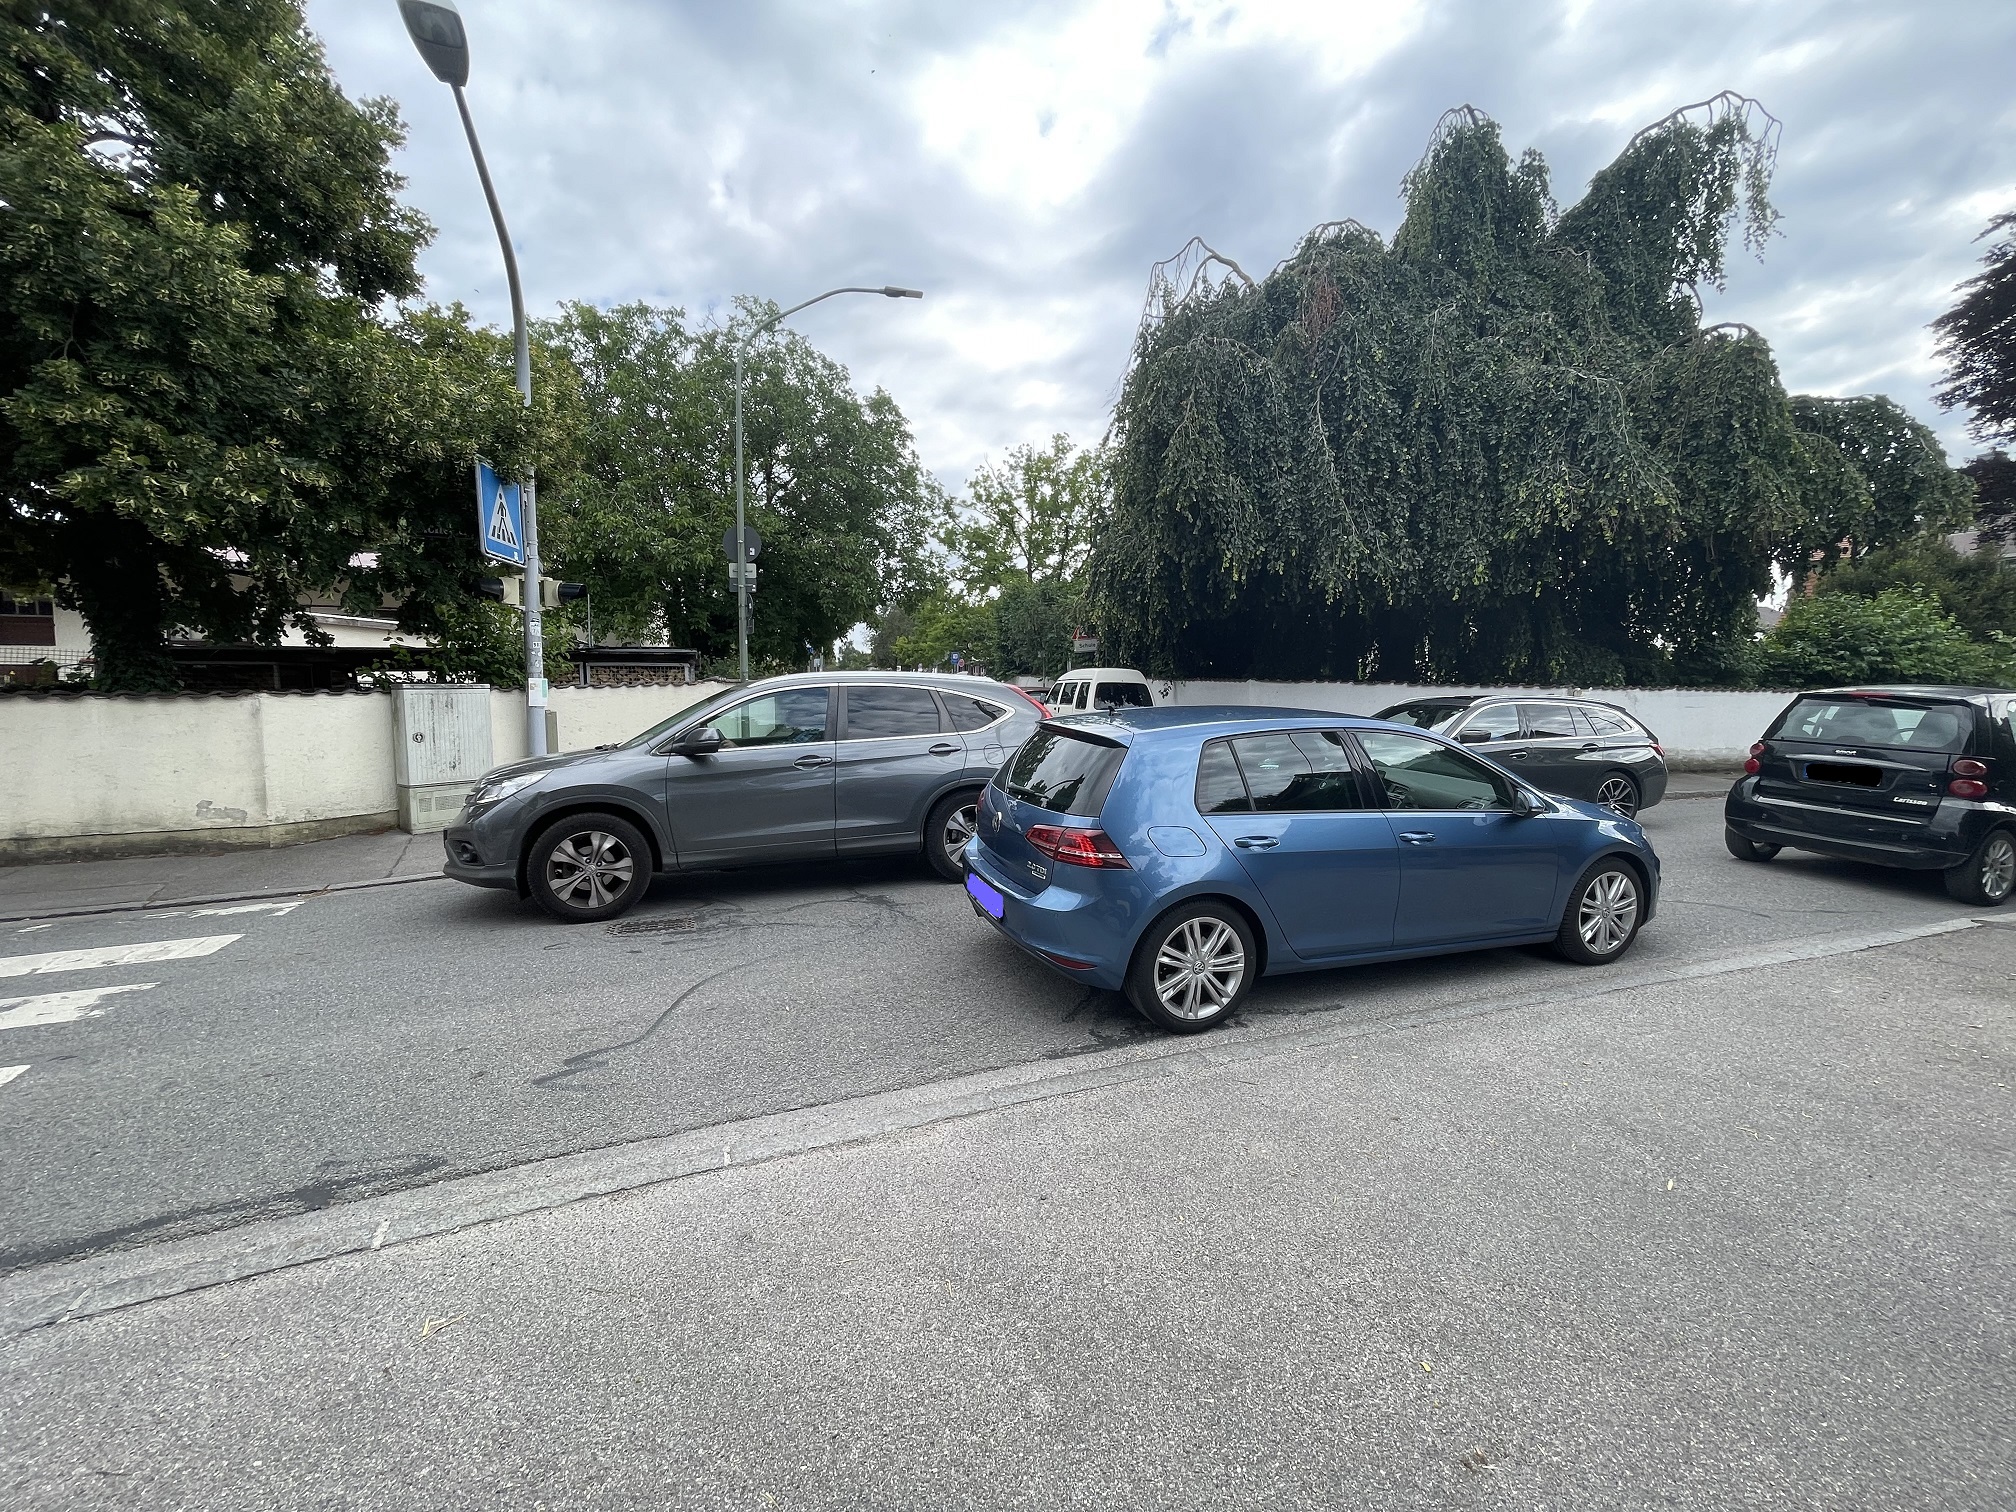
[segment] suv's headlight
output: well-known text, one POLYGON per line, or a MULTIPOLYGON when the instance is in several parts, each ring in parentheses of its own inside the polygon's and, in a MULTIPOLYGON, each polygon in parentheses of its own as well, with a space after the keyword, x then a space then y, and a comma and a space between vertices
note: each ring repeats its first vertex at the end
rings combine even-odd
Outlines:
POLYGON ((544 775, 541 771, 481 782, 470 793, 467 800, 467 806, 472 809, 490 806, 527 788, 538 781, 544 775))

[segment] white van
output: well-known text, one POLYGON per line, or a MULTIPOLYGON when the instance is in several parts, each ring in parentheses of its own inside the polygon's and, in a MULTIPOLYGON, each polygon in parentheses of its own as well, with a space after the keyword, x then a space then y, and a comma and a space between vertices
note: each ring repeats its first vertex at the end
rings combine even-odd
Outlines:
POLYGON ((1154 707, 1156 702, 1149 682, 1140 671, 1127 668, 1082 668, 1063 673, 1050 690, 1046 700, 1054 714, 1121 707, 1154 707))

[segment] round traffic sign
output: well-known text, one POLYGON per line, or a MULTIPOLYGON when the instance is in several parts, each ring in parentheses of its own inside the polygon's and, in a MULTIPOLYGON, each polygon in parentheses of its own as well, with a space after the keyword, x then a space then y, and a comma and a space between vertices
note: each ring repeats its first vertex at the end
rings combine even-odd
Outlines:
MULTIPOLYGON (((745 540, 747 559, 753 561, 760 555, 762 544, 761 538, 754 526, 745 526, 743 532, 745 540)), ((725 557, 731 564, 736 560, 735 545, 736 530, 731 525, 724 533, 722 540, 722 549, 725 557)))

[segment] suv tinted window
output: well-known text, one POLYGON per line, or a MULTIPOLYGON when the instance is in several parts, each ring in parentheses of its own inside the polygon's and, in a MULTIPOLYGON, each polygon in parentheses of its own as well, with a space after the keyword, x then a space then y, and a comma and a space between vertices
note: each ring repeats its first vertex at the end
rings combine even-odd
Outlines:
POLYGON ((1902 748, 1954 752, 1964 749, 1972 727, 1972 709, 1963 705, 1929 705, 1883 700, 1806 696, 1798 700, 1781 718, 1774 734, 1781 738, 1850 747, 1902 748))
POLYGON ((889 686, 849 686, 847 692, 846 738, 853 739, 934 734, 941 730, 937 701, 929 688, 889 686))
POLYGON ((1373 717, 1378 719, 1432 729, 1436 729, 1448 724, 1463 712, 1469 705, 1440 702, 1416 702, 1389 707, 1373 717))
POLYGON ((972 732, 983 728, 1003 716, 1007 711, 998 705, 963 694, 940 694, 954 728, 961 732, 972 732))
POLYGON ((1581 713, 1589 722, 1597 736, 1607 738, 1639 736, 1640 732, 1633 722, 1623 715, 1613 711, 1583 706, 1581 713))
POLYGON ((1522 714, 1523 732, 1532 739, 1571 739, 1577 736, 1574 711, 1564 704, 1535 702, 1518 705, 1522 714))
POLYGON ((1408 734, 1360 730, 1356 735, 1384 786, 1388 807, 1399 809, 1512 810, 1514 788, 1512 780, 1479 760, 1425 738, 1408 734))
POLYGON ((829 690, 825 688, 792 688, 756 697, 729 709, 707 722, 719 729, 730 746, 738 748, 824 741, 827 737, 829 690))
POLYGON ((1362 806, 1356 778, 1342 739, 1331 732, 1287 732, 1234 738, 1232 744, 1256 809, 1265 812, 1319 812, 1357 809, 1362 806))
POLYGON ((1107 682, 1098 684, 1093 704, 1100 708, 1119 707, 1153 707, 1153 700, 1149 690, 1145 684, 1136 682, 1107 682))
POLYGON ((1195 804, 1202 815, 1250 811, 1252 807, 1239 767, 1231 752, 1229 741, 1220 739, 1207 742, 1201 753, 1195 787, 1195 804))
POLYGON ((1089 739, 1073 732, 1052 727, 1039 729, 1008 762, 1001 775, 1001 786, 1010 796, 1049 811, 1091 817, 1098 815, 1126 753, 1123 747, 1089 739))

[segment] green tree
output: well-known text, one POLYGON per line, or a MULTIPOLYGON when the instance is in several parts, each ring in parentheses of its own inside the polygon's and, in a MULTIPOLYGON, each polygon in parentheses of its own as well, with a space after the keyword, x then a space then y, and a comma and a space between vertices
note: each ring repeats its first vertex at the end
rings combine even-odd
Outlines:
POLYGON ((1931 594, 1917 587, 1891 587, 1870 597, 1844 592, 1795 599, 1759 648, 1760 677, 1767 685, 1790 687, 1885 681, 2003 685, 2016 681, 2016 642, 2005 636, 1984 643, 1972 640, 1931 594))
POLYGON ((1848 594, 1870 599, 1897 587, 1930 593, 1942 613, 1954 620, 1971 639, 1989 643, 1997 634, 2016 636, 2016 564, 2007 563, 1993 550, 1961 554, 1941 535, 1926 534, 1902 544, 1870 551, 1820 577, 1817 588, 1819 595, 1848 594))
MULTIPOLYGON (((572 303, 540 332, 581 374, 582 431, 579 470, 542 525, 555 567, 591 587, 598 630, 633 637, 661 636, 719 658, 735 650, 735 611, 720 542, 733 520, 733 342, 775 307, 751 302, 725 327, 688 328, 681 311, 638 303, 603 309, 572 303)), ((941 505, 934 484, 917 460, 907 421, 887 393, 857 394, 845 369, 787 330, 758 341, 746 361, 747 516, 764 540, 752 629, 752 660, 774 666, 800 665, 808 645, 823 650, 882 606, 916 598, 923 590, 928 527, 941 505)))
POLYGON ((1113 421, 1113 517, 1094 551, 1089 586, 1103 638, 1118 656, 1158 673, 1615 683, 1652 674, 1716 680, 1737 676, 1775 565, 1802 570, 1828 519, 1871 520, 1879 487, 1862 469, 1881 459, 1885 522, 1934 515, 1951 504, 1934 443, 1882 401, 1860 401, 1845 418, 1821 402, 1800 411, 1784 390, 1766 341, 1746 326, 1701 327, 1698 286, 1719 284, 1733 235, 1760 250, 1776 221, 1767 196, 1777 124, 1752 102, 1727 93, 1649 125, 1557 216, 1544 161, 1530 151, 1514 164, 1490 120, 1468 107, 1446 114, 1404 187, 1408 211, 1391 245, 1355 221, 1321 225, 1260 282, 1198 241, 1158 269, 1113 421))
POLYGON ((1983 256, 1984 270, 1961 286, 1961 299, 1932 325, 1939 336, 1939 352, 1948 365, 1949 383, 1937 396, 1943 407, 1965 406, 1971 413, 1971 430, 1984 441, 2016 444, 2016 210, 1994 218, 1982 234, 1983 238, 2004 233, 1983 256))
POLYGON ((1962 470, 1973 484, 1976 495, 1975 525, 1984 539, 2007 547, 2016 546, 2016 461, 1998 447, 1973 459, 1962 470))
POLYGON ((1945 531, 1962 527, 1972 515, 1974 490, 1967 477, 1951 468, 1934 433, 1886 397, 1827 398, 1801 395, 1791 399, 1793 420, 1809 457, 1833 448, 1840 453, 1838 469, 1826 486, 1808 488, 1802 528, 1785 552, 1788 564, 1819 559, 1829 565, 1843 555, 1900 545, 1926 530, 1945 531))
POLYGON ((294 0, 8 1, 0 104, 0 364, 0 580, 48 582, 88 619, 103 684, 120 689, 173 686, 163 633, 178 626, 224 639, 275 639, 297 613, 298 594, 340 575, 366 538, 358 528, 382 501, 353 486, 352 466, 397 431, 416 347, 373 318, 380 302, 413 294, 425 223, 395 200, 401 182, 388 163, 401 131, 389 102, 350 102, 335 84, 294 0))

